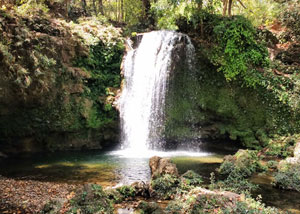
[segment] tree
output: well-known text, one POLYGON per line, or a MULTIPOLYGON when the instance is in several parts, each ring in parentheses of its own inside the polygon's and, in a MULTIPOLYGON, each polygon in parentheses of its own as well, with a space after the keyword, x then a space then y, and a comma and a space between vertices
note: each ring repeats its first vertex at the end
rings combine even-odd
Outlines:
MULTIPOLYGON (((234 0, 223 0, 223 16, 227 15, 226 14, 227 12, 229 17, 230 16, 232 15, 231 11, 232 13, 232 7, 234 2, 232 1, 234 0)), ((239 2, 242 6, 242 7, 246 8, 242 1, 241 0, 237 0, 237 2, 239 2)))
POLYGON ((151 6, 150 0, 142 0, 143 5, 145 9, 145 12, 146 16, 149 16, 150 12, 151 6))
POLYGON ((99 12, 102 14, 100 15, 104 15, 103 1, 104 0, 99 0, 98 4, 99 4, 98 8, 99 6, 99 12))

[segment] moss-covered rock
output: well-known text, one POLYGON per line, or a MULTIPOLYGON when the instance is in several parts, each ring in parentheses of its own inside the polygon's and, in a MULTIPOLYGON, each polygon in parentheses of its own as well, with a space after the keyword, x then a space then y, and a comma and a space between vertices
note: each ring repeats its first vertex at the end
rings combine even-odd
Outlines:
POLYGON ((0 96, 0 149, 10 152, 31 152, 44 150, 99 149, 118 140, 118 113, 112 106, 111 99, 107 101, 107 96, 117 96, 107 92, 109 87, 120 87, 120 65, 123 52, 123 42, 120 30, 98 20, 91 18, 80 19, 77 24, 54 18, 49 14, 40 15, 33 12, 30 16, 13 11, 5 11, 0 9, 0 32, 2 36, 0 40, 0 69, 1 73, 0 84, 1 89, 0 96))
POLYGON ((298 105, 297 100, 299 100, 298 91, 298 81, 295 75, 299 72, 299 67, 292 69, 289 75, 278 75, 277 71, 288 70, 282 61, 269 62, 266 46, 268 41, 263 41, 248 21, 242 17, 226 18, 205 13, 205 18, 191 22, 186 20, 183 30, 191 34, 196 50, 195 66, 193 70, 188 70, 184 67, 178 68, 170 81, 170 88, 168 97, 166 101, 166 123, 165 136, 168 142, 178 142, 193 138, 228 138, 243 143, 246 147, 255 149, 264 147, 279 135, 288 135, 298 133, 300 129, 298 105), (198 26, 206 26, 203 35, 199 35, 200 29, 193 24, 199 20, 198 26))

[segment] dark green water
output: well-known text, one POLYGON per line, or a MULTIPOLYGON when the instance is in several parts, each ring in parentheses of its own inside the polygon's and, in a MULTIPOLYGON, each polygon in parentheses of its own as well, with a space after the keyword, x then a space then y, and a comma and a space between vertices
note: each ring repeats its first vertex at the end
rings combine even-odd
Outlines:
MULTIPOLYGON (((109 152, 91 151, 87 152, 65 152, 42 154, 38 154, 25 158, 20 158, 6 159, 0 162, 0 175, 17 179, 27 179, 53 182, 76 183, 80 184, 85 183, 96 183, 105 186, 114 186, 118 184, 128 184, 137 181, 146 181, 150 180, 150 170, 148 164, 149 158, 126 157, 109 152)), ((156 155, 169 156, 176 164, 180 173, 183 173, 188 170, 191 169, 202 175, 207 184, 209 181, 210 175, 220 164, 224 156, 230 152, 215 151, 212 153, 207 152, 199 153, 194 153, 190 155, 187 153, 174 152, 160 153, 156 155)), ((289 210, 295 213, 300 213, 300 194, 292 191, 286 191, 273 188, 270 184, 270 178, 265 176, 259 176, 252 180, 259 184, 261 188, 254 195, 262 195, 262 199, 265 204, 278 207, 282 209, 289 210)))

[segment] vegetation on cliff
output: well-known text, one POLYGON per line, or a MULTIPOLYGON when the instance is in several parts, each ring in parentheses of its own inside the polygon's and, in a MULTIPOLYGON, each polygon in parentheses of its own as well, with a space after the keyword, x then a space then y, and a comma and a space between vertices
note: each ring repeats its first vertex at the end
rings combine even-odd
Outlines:
POLYGON ((19 13, 20 7, 16 10, 10 10, 0 9, 0 15, 1 23, 0 27, 1 39, 0 43, 1 77, 1 135, 2 147, 14 142, 20 150, 31 151, 30 145, 36 150, 47 148, 53 150, 59 149, 101 148, 104 141, 117 141, 118 115, 116 111, 112 106, 116 90, 120 85, 120 66, 123 53, 123 39, 121 31, 102 19, 90 17, 78 19, 76 23, 66 21, 62 19, 51 18, 52 13, 40 9, 34 10, 34 5, 27 5, 29 13, 19 13))

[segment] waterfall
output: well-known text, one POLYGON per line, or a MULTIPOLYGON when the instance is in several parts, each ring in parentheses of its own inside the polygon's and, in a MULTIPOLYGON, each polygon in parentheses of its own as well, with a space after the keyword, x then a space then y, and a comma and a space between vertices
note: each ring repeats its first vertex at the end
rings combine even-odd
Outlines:
POLYGON ((188 36, 184 34, 171 31, 155 31, 143 34, 142 40, 136 49, 129 51, 125 59, 123 70, 125 81, 124 87, 119 101, 119 105, 121 121, 121 137, 123 149, 127 149, 141 154, 151 149, 162 150, 161 145, 163 145, 164 119, 165 118, 164 111, 166 96, 168 89, 168 83, 177 65, 185 63, 190 65, 194 54, 194 48, 188 36))

